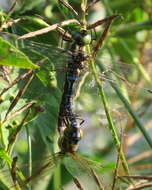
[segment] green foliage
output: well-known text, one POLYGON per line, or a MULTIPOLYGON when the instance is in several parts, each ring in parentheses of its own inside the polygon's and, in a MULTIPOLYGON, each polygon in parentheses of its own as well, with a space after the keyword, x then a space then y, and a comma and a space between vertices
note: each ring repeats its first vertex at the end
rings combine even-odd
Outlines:
POLYGON ((26 56, 20 51, 9 43, 4 40, 2 39, 4 38, 0 38, 0 56, 1 62, 0 64, 4 66, 14 66, 22 68, 32 69, 36 69, 39 68, 39 67, 35 65, 29 60, 27 56, 26 56))
MULTIPOLYGON (((85 1, 80 2, 76 1, 69 1, 73 8, 80 14, 78 18, 68 9, 56 1, 47 2, 43 0, 37 1, 20 1, 17 6, 11 17, 12 19, 21 18, 20 22, 13 24, 11 28, 4 29, 11 15, 2 12, 1 17, 1 25, 0 29, 18 35, 6 34, 0 34, 0 58, 1 62, 0 79, 1 84, 0 89, 1 96, 0 103, 0 117, 1 121, 0 132, 0 155, 2 170, 0 172, 0 187, 7 190, 12 184, 12 180, 4 175, 5 172, 10 176, 9 172, 4 170, 9 169, 14 155, 17 155, 21 164, 21 169, 27 173, 26 169, 22 169, 22 164, 27 161, 28 154, 32 154, 32 165, 29 158, 28 169, 32 166, 37 169, 49 162, 49 166, 37 179, 38 185, 31 190, 54 189, 63 186, 63 188, 72 181, 72 177, 78 177, 82 183, 87 179, 89 179, 86 187, 91 187, 92 179, 86 177, 86 171, 90 172, 89 167, 98 170, 98 175, 102 177, 105 188, 111 188, 116 166, 119 173, 114 175, 123 176, 124 172, 121 165, 125 165, 127 171, 127 164, 133 173, 147 175, 151 173, 151 169, 141 171, 136 169, 135 165, 140 166, 146 163, 151 163, 151 158, 140 160, 140 155, 149 150, 149 144, 151 147, 151 133, 144 128, 151 122, 151 95, 147 90, 151 91, 151 77, 150 68, 151 48, 151 12, 150 8, 152 4, 150 0, 144 1, 140 0, 136 1, 127 0, 123 1, 117 0, 104 0, 99 2, 96 6, 92 5, 87 14, 85 15, 81 8, 85 1), (60 46, 59 35, 56 30, 25 40, 18 40, 18 36, 41 29, 55 23, 61 23, 62 21, 75 18, 84 23, 86 15, 89 23, 94 23, 93 18, 100 20, 104 11, 107 16, 117 13, 121 15, 123 19, 118 18, 114 20, 108 35, 105 39, 101 51, 98 52, 97 60, 90 70, 88 65, 81 74, 80 79, 84 76, 85 72, 89 70, 89 74, 83 82, 79 92, 75 98, 75 109, 77 114, 85 118, 85 133, 84 138, 80 144, 79 152, 88 155, 90 160, 85 158, 85 156, 80 156, 78 160, 69 155, 63 159, 62 165, 48 181, 43 180, 43 176, 45 176, 56 167, 56 162, 60 160, 62 156, 56 154, 46 158, 48 152, 53 153, 58 151, 57 145, 58 135, 57 131, 58 115, 65 80, 66 64, 69 57, 68 51, 69 43, 63 43, 64 50, 55 46, 60 46), (25 127, 28 127, 29 133, 32 140, 32 152, 27 152, 28 147, 25 127), (29 68, 34 70, 24 78, 17 81, 15 85, 11 86, 15 79, 27 73, 29 68), (18 92, 23 91, 33 73, 34 77, 21 96, 18 92), (128 159, 137 155, 139 159, 125 161, 123 149, 128 159), (121 163, 118 168, 116 161, 116 156, 118 156, 121 163), (125 148, 118 150, 124 139, 125 144, 125 148), (93 73, 97 83, 92 82, 93 73), (109 67, 113 67, 109 75, 109 67), (104 80, 106 80, 106 88, 104 88, 104 80), (11 105, 14 100, 15 103, 10 110, 11 105), (93 158, 96 158, 97 162, 92 162, 93 158), (141 129, 141 133, 139 134, 137 129, 141 129), (101 95, 104 106, 102 104, 100 97, 101 95), (15 141, 13 138, 17 131, 15 141), (37 16, 41 15, 43 19, 37 16), (130 113, 131 117, 127 115, 130 113), (109 124, 106 117, 108 117, 109 124), (99 165, 103 167, 98 168, 99 165), (103 69, 105 74, 102 73, 103 69)), ((95 44, 104 29, 104 23, 91 37, 96 39, 92 41, 90 49, 94 51, 95 44)), ((61 27, 71 34, 82 27, 74 23, 61 27)), ((128 186, 121 181, 117 179, 116 188, 128 188, 128 186)))

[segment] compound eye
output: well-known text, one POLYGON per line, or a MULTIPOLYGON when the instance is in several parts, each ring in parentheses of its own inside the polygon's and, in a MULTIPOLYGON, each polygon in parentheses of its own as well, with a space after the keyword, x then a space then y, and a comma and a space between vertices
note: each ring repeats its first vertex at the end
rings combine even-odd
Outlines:
POLYGON ((91 35, 87 34, 87 35, 83 37, 83 41, 84 45, 87 45, 91 43, 91 35))

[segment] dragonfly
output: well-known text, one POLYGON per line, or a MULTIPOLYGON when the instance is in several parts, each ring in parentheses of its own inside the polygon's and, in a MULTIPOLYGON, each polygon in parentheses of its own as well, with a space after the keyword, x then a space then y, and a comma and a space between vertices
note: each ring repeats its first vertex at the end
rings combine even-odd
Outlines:
MULTIPOLYGON (((61 137, 61 139, 59 143, 61 151, 62 152, 59 154, 61 157, 62 159, 62 155, 61 153, 65 153, 65 152, 68 153, 68 157, 73 157, 71 156, 75 155, 75 147, 74 149, 72 145, 72 149, 71 147, 71 143, 73 145, 72 141, 73 139, 72 140, 73 135, 70 139, 70 136, 71 132, 69 128, 71 127, 67 127, 67 130, 64 131, 63 137, 61 137), (69 154, 70 152, 70 156, 69 154), (70 151, 71 150, 73 151, 70 151)), ((31 181, 37 174, 35 174, 28 178, 24 181, 26 183, 27 181, 27 183, 31 181)), ((43 82, 44 84, 44 78, 42 78, 42 73, 40 74, 39 72, 39 77, 43 82)), ((36 62, 38 61, 39 62, 39 60, 37 60, 36 55, 35 58, 36 58, 34 61, 34 55, 33 57, 33 61, 36 62)), ((43 57, 44 55, 43 53, 42 60, 46 58, 47 62, 48 60, 46 56, 45 57, 45 58, 43 57)), ((48 64, 49 72, 50 70, 50 61, 48 64)), ((63 69, 68 69, 68 67, 64 65, 63 69)), ((80 129, 79 133, 80 132, 80 140, 82 135, 81 134, 82 133, 80 129)), ((46 64, 42 64, 46 66, 44 69, 48 68, 47 67, 46 64)), ((57 161, 56 153, 54 156, 56 159, 57 161)), ((28 52, 29 50, 25 50, 26 53, 26 51, 28 52)), ((75 131, 72 131, 72 135, 73 133, 75 131)), ((75 139, 78 141, 79 141, 79 139, 75 139)), ((53 62, 53 66, 54 68, 54 64, 53 62)), ((77 143, 76 141, 76 145, 77 147, 77 143)), ((45 168, 45 164, 44 167, 41 168, 45 168)), ((61 66, 62 65, 58 66, 61 67, 61 66)), ((57 70, 56 67, 55 70, 57 70)), ((77 160, 79 160, 78 157, 77 160)), ((45 82, 47 81, 46 79, 45 82)), ((34 49, 33 47, 32 49, 34 49)), ((60 61, 59 63, 61 63, 60 61)), ((68 125, 67 123, 66 125, 68 125)), ((48 166, 47 164, 46 166, 48 166)), ((10 51, 11 53, 11 50, 10 51)), ((96 53, 96 50, 95 51, 96 53)), ((27 54, 28 56, 28 53, 27 54)), ((70 53, 69 54, 70 56, 70 53)), ((46 84, 45 85, 46 87, 46 84)), ((76 136, 77 138, 77 135, 76 136)))

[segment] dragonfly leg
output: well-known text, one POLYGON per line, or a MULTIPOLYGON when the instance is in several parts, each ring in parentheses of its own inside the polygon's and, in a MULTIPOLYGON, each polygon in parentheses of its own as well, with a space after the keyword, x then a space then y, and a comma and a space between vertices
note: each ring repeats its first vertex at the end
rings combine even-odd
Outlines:
POLYGON ((97 34, 95 28, 91 29, 90 33, 91 31, 91 44, 94 40, 95 42, 97 38, 97 34), (94 32, 94 36, 93 34, 94 32))
POLYGON ((63 41, 71 42, 71 38, 69 38, 69 35, 67 31, 63 29, 62 33, 63 31, 62 35, 61 44, 61 49, 63 46, 63 41))
POLYGON ((82 121, 81 120, 80 125, 82 125, 85 121, 83 118, 82 121))

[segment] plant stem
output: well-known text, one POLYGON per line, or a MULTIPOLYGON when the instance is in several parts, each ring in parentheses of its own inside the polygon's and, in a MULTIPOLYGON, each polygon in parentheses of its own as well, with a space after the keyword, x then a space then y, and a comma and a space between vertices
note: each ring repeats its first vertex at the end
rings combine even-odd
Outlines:
POLYGON ((85 30, 86 28, 86 10, 87 4, 87 0, 81 0, 81 5, 82 15, 81 20, 82 24, 82 28, 83 26, 85 30))
MULTIPOLYGON (((118 152, 120 151, 120 157, 122 162, 123 167, 127 174, 128 173, 129 175, 129 170, 128 165, 126 159, 122 150, 121 151, 120 150, 120 143, 119 138, 117 134, 115 125, 114 124, 111 116, 109 111, 108 104, 105 93, 104 92, 102 85, 102 81, 99 79, 98 74, 96 68, 96 64, 95 66, 94 61, 92 58, 90 61, 91 70, 93 71, 93 74, 97 83, 101 99, 101 100, 103 104, 104 108, 107 118, 109 125, 108 124, 109 128, 109 129, 112 133, 113 138, 118 151, 118 152)), ((87 46, 87 50, 88 54, 91 54, 91 51, 89 46, 87 46)))
POLYGON ((3 149, 4 150, 5 150, 5 146, 3 134, 2 127, 2 123, 0 121, 0 135, 1 145, 3 149))
MULTIPOLYGON (((27 139, 28 145, 28 175, 31 176, 32 176, 32 152, 31 139, 29 129, 27 125, 26 125, 25 129, 26 128, 27 139)), ((32 190, 30 184, 28 187, 28 190, 32 190)))
POLYGON ((60 163, 56 168, 54 172, 53 179, 53 189, 56 190, 60 189, 61 185, 61 175, 60 166, 61 168, 60 163))

